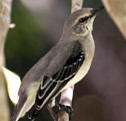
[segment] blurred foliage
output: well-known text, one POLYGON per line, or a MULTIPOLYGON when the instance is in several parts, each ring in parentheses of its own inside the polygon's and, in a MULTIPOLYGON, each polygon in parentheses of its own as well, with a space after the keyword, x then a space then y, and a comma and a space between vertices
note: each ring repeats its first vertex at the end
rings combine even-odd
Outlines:
POLYGON ((10 29, 9 34, 8 32, 7 40, 5 48, 5 53, 6 57, 7 67, 16 72, 22 77, 29 69, 39 58, 43 56, 43 55, 51 46, 51 38, 49 38, 48 33, 43 30, 41 25, 40 27, 35 18, 32 14, 20 1, 14 0, 13 4, 12 15, 12 24, 13 22, 17 25, 16 26, 14 29, 10 29))
POLYGON ((104 117, 103 106, 103 101, 99 98, 96 96, 92 95, 88 96, 90 95, 86 96, 83 96, 77 99, 75 103, 73 105, 74 109, 74 113, 72 121, 104 121, 104 117))
MULTIPOLYGON (((16 23, 16 27, 14 29, 10 29, 9 33, 8 34, 6 43, 5 48, 6 61, 7 67, 11 70, 12 70, 18 74, 22 77, 23 77, 26 72, 30 69, 32 65, 36 63, 40 57, 41 57, 50 49, 52 45, 51 38, 45 30, 43 30, 43 27, 41 23, 41 27, 38 23, 35 17, 21 2, 21 1, 14 0, 13 2, 12 17, 12 23, 16 23)), ((38 119, 37 119, 38 121, 43 120, 49 121, 50 119, 48 113, 45 111, 43 111, 42 116, 41 114, 42 118, 41 120, 40 115, 38 119)), ((11 104, 9 104, 11 108, 13 107, 11 102, 8 102, 11 104)), ((27 120, 27 118, 23 118, 20 120, 27 120)), ((12 114, 12 109, 11 112, 12 114)))
POLYGON ((102 0, 84 0, 84 5, 83 6, 85 7, 96 8, 102 4, 101 1, 102 0))

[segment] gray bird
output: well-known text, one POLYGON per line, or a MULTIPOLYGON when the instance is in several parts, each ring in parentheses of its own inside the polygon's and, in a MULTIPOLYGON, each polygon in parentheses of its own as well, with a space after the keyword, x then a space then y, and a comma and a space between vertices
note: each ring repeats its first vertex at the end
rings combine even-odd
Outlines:
POLYGON ((31 109, 32 109, 30 113, 30 119, 35 119, 35 118, 43 108, 44 107, 60 93, 65 89, 71 86, 76 84, 78 82, 83 79, 89 70, 90 67, 94 56, 95 46, 94 41, 92 36, 93 24, 94 19, 96 14, 99 10, 94 9, 90 8, 84 8, 82 9, 77 11, 73 13, 69 16, 65 22, 62 35, 60 39, 54 47, 42 58, 31 68, 25 76, 22 82, 21 86, 19 90, 19 100, 14 110, 14 112, 11 118, 11 121, 18 121, 20 117, 21 117, 27 112, 31 109))

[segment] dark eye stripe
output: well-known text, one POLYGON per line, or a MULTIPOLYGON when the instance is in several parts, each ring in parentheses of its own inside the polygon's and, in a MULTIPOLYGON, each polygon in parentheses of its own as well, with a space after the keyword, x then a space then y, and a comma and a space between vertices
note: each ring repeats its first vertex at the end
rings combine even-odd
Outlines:
POLYGON ((89 18, 89 16, 85 16, 87 17, 80 18, 79 21, 81 23, 87 21, 89 18))

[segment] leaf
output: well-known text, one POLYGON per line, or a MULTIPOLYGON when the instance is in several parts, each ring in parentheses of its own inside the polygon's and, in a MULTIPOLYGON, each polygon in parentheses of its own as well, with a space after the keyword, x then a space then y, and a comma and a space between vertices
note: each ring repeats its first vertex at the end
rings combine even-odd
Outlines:
POLYGON ((12 103, 16 105, 18 101, 19 97, 18 95, 18 91, 20 87, 21 83, 21 80, 19 76, 15 73, 11 71, 4 67, 2 67, 3 72, 6 80, 7 86, 9 97, 12 102, 12 103))

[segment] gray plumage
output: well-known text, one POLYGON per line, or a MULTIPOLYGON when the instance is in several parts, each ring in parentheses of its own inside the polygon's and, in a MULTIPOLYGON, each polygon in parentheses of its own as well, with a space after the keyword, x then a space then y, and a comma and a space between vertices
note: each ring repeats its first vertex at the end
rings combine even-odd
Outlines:
POLYGON ((64 25, 63 32, 63 33, 58 43, 42 58, 33 66, 25 76, 23 80, 22 84, 19 90, 19 99, 18 103, 15 108, 14 113, 11 119, 11 121, 18 121, 19 118, 31 109, 30 116, 31 120, 32 119, 34 118, 33 113, 39 114, 39 113, 48 102, 58 94, 68 87, 73 85, 80 81, 87 73, 90 67, 94 54, 95 47, 93 37, 92 38, 93 23, 95 16, 95 15, 91 16, 92 14, 92 9, 88 8, 84 8, 75 12, 71 15, 69 16, 64 25), (54 84, 55 84, 54 88, 52 88, 53 83, 54 84), (72 69, 69 72, 68 69, 72 69), (67 71, 65 70, 67 67, 67 71), (66 73, 68 74, 63 74, 66 73))

